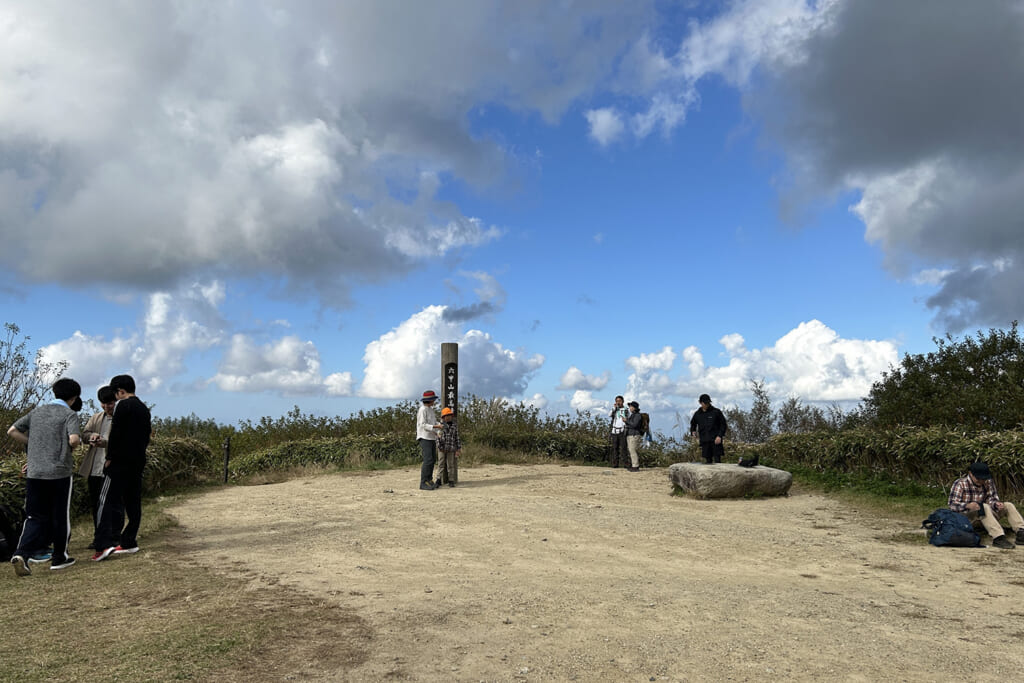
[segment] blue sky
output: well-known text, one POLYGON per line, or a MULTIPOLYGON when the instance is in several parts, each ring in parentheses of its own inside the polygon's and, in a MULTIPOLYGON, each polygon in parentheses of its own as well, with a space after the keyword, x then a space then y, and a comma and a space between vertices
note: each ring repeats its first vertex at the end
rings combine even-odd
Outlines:
POLYGON ((440 343, 459 342, 463 391, 531 403, 552 412, 606 410, 617 393, 638 400, 667 431, 675 411, 690 412, 704 391, 720 405, 749 404, 749 381, 764 378, 773 397, 853 406, 902 354, 932 350, 932 336, 1006 326, 1021 314, 1024 93, 1024 9, 1021 2, 963 4, 779 0, 718 2, 151 3, 34 3, 0 2, 0 318, 18 324, 49 360, 65 360, 90 394, 114 373, 131 372, 158 415, 196 414, 226 422, 282 414, 295 404, 308 413, 345 414, 439 389, 440 343))

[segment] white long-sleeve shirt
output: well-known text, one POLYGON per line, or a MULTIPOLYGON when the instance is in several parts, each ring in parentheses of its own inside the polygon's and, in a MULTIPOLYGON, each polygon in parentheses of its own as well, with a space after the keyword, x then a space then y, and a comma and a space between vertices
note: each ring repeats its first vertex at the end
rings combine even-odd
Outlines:
POLYGON ((436 440, 437 436, 434 428, 438 421, 436 415, 432 406, 425 404, 421 404, 418 410, 417 417, 416 438, 421 439, 436 440))

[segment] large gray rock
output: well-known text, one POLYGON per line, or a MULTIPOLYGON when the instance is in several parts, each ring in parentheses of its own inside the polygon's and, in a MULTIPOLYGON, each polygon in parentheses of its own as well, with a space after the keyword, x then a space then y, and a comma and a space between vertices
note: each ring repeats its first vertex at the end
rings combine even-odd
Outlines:
POLYGON ((707 464, 689 462, 672 464, 669 468, 669 476, 672 482, 685 492, 699 498, 738 498, 750 495, 775 496, 787 495, 792 483, 792 474, 783 470, 762 466, 748 468, 725 463, 707 464))

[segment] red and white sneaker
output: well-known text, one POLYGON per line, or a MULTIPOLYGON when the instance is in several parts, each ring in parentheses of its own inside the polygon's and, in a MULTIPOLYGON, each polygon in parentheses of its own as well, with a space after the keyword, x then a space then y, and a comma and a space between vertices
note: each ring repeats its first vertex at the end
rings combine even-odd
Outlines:
POLYGON ((90 557, 91 561, 97 562, 102 561, 106 559, 115 551, 115 547, 109 547, 101 551, 97 551, 91 558, 90 557))
POLYGON ((113 550, 113 555, 133 554, 139 552, 139 547, 137 546, 125 548, 118 544, 113 550))

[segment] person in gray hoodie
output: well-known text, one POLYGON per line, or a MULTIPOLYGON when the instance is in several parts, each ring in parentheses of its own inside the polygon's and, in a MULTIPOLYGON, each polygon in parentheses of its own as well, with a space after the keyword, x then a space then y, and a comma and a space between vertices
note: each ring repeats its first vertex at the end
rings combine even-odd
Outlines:
POLYGON ((62 570, 74 564, 75 560, 66 553, 71 531, 70 506, 74 466, 73 449, 80 444, 79 418, 71 406, 80 405, 81 386, 71 378, 61 378, 52 385, 54 399, 38 406, 15 422, 7 432, 12 439, 27 446, 27 461, 22 471, 26 476, 26 520, 11 562, 18 577, 32 574, 28 559, 52 543, 51 570, 62 570))

